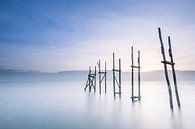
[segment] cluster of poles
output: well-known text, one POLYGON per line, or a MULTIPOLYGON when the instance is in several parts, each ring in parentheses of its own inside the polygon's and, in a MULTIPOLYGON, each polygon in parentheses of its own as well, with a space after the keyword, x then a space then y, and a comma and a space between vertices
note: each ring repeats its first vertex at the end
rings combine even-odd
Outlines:
MULTIPOLYGON (((164 67, 164 73, 168 89, 169 96, 170 108, 173 109, 173 98, 171 85, 169 75, 168 69, 168 65, 170 65, 171 66, 174 86, 177 103, 177 104, 179 108, 181 107, 178 90, 177 86, 177 82, 175 68, 175 63, 174 63, 172 50, 171 43, 171 39, 169 35, 168 38, 168 44, 169 48, 168 49, 170 60, 169 62, 166 58, 165 50, 163 42, 160 28, 158 28, 159 38, 160 40, 162 59, 163 57, 163 61, 161 61, 164 67)), ((92 89, 96 92, 96 81, 97 73, 99 76, 99 94, 102 94, 102 90, 104 87, 104 92, 106 95, 107 91, 107 65, 105 61, 104 65, 104 69, 101 68, 101 61, 99 60, 97 64, 98 68, 98 70, 95 68, 93 71, 90 66, 89 69, 89 71, 87 81, 84 89, 87 90, 88 87, 90 93, 92 89)), ((141 82, 141 75, 140 68, 141 70, 140 59, 140 50, 138 50, 137 64, 135 66, 134 55, 134 50, 132 45, 131 50, 131 97, 132 101, 142 100, 141 99, 141 94, 140 90, 141 82), (134 83, 135 73, 137 73, 137 82, 138 80, 137 86, 138 90, 136 91, 138 92, 135 96, 135 85, 134 83), (137 70, 137 72, 134 71, 137 70)), ((121 81, 122 75, 121 64, 121 60, 119 57, 118 62, 115 61, 115 53, 113 53, 113 65, 112 72, 113 86, 113 90, 114 98, 117 94, 118 95, 121 97, 122 92, 121 91, 121 81), (118 63, 118 67, 116 67, 117 65, 115 64, 118 63)))

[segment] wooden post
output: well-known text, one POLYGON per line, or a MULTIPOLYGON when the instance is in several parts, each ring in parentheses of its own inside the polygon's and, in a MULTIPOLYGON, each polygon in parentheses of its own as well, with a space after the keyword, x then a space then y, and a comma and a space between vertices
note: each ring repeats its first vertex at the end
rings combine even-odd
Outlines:
POLYGON ((132 97, 131 97, 133 101, 134 95, 134 67, 133 69, 134 64, 133 53, 133 45, 131 48, 131 56, 132 66, 131 64, 132 72, 131 70, 132 74, 131 72, 132 78, 131 77, 132 84, 132 97))
POLYGON ((89 72, 90 70, 89 74, 90 73, 88 76, 89 76, 89 92, 91 92, 91 77, 90 79, 91 73, 91 67, 89 67, 89 72))
POLYGON ((114 97, 115 95, 115 54, 113 52, 113 85, 114 97))
POLYGON ((167 64, 166 58, 165 54, 164 47, 162 39, 161 32, 160 28, 158 28, 159 36, 161 47, 161 52, 163 57, 163 61, 162 62, 164 65, 165 78, 166 78, 168 88, 169 96, 170 105, 171 109, 173 109, 172 94, 172 92, 169 79, 168 75, 167 64))
POLYGON ((173 60, 173 54, 172 53, 171 40, 169 35, 168 37, 169 51, 169 55, 171 60, 172 66, 171 64, 172 70, 173 78, 175 90, 175 91, 176 96, 178 107, 182 106, 180 104, 179 94, 178 91, 176 78, 175 67, 174 66, 175 64, 173 60))
POLYGON ((87 78, 88 76, 87 80, 86 85, 84 89, 86 91, 87 86, 88 88, 89 80, 90 68, 89 66, 89 72, 87 78))
POLYGON ((119 57, 119 94, 121 97, 121 59, 119 57))
POLYGON ((95 71, 94 76, 95 74, 94 83, 94 92, 96 92, 96 65, 95 67, 95 71))
POLYGON ((107 82, 107 70, 106 61, 105 63, 105 95, 107 91, 107 85, 106 87, 107 83, 106 80, 107 82))
POLYGON ((138 96, 140 101, 141 96, 140 91, 140 67, 141 69, 140 64, 140 51, 138 51, 138 96))
POLYGON ((99 92, 101 95, 101 65, 100 67, 101 63, 100 65, 100 59, 98 64, 99 70, 99 92))

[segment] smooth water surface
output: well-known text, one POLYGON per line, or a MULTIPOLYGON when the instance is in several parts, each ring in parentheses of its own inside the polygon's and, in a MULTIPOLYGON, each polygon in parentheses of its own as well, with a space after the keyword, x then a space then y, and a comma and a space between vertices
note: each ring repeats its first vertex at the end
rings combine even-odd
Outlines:
POLYGON ((121 98, 117 96, 114 99, 113 94, 112 83, 108 81, 108 90, 106 96, 103 92, 100 96, 98 88, 95 94, 92 92, 90 93, 83 90, 85 83, 83 82, 70 82, 13 82, 15 83, 8 82, 0 83, 0 129, 195 129, 195 82, 179 82, 179 90, 182 107, 180 111, 176 105, 175 94, 174 95, 174 111, 172 112, 169 107, 168 94, 167 87, 165 82, 142 82, 141 87, 141 93, 142 97, 141 100, 133 103, 130 98, 131 94, 130 86, 130 82, 123 82, 122 93, 121 98))

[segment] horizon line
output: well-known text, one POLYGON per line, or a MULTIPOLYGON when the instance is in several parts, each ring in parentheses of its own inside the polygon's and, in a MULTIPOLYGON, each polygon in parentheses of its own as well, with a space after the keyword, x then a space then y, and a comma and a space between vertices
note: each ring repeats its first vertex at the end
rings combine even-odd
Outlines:
MULTIPOLYGON (((87 69, 79 69, 67 70, 53 71, 44 71, 36 70, 32 70, 28 69, 30 70, 21 69, 7 68, 0 68, 0 70, 4 70, 7 71, 5 70, 9 71, 22 72, 30 72, 45 73, 54 73, 69 72, 77 72, 81 71, 79 72, 84 71, 82 72, 87 71, 89 70, 87 69)), ((158 69, 154 70, 145 70, 140 72, 145 72, 143 73, 148 72, 163 71, 165 71, 163 69, 158 69)), ((195 72, 195 70, 187 70, 179 69, 175 71, 186 72, 195 72)), ((125 73, 126 72, 131 72, 131 70, 123 70, 125 71, 121 71, 125 73)), ((107 71, 112 71, 112 69, 108 69, 107 71)), ((172 71, 170 70, 169 70, 167 71, 172 71)), ((98 73, 98 70, 97 71, 98 73)))

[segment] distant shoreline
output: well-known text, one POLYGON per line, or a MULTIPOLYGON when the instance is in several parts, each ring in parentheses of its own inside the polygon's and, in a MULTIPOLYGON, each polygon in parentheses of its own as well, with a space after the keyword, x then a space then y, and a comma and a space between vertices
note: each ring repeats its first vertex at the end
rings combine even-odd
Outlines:
MULTIPOLYGON (((40 80, 47 81, 86 81, 88 72, 87 70, 83 70, 67 71, 63 71, 55 73, 44 72, 32 71, 16 70, 4 69, 0 69, 0 80, 1 82, 6 81, 28 81, 42 81, 40 80)), ((162 70, 155 70, 157 71, 141 72, 141 80, 144 81, 163 81, 165 80, 164 75, 164 71, 162 70)), ((178 81, 194 81, 195 73, 195 71, 182 71, 178 70, 177 72, 176 70, 178 81)), ((127 71, 123 72, 122 73, 122 80, 125 81, 130 81, 130 72, 125 72, 127 71)), ((108 71, 108 81, 111 80, 112 80, 112 71, 108 71)), ((170 73, 170 78, 172 78, 172 76, 170 73)))

